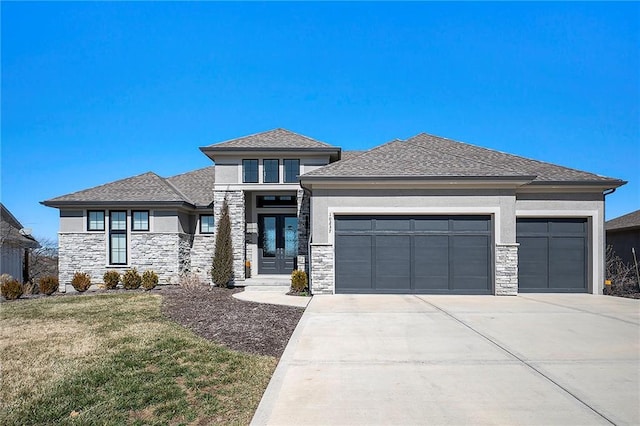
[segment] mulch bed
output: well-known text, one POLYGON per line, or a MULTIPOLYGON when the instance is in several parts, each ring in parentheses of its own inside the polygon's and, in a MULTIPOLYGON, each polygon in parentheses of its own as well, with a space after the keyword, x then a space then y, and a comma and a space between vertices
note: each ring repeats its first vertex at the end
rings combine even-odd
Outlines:
POLYGON ((213 287, 187 289, 175 286, 164 288, 162 311, 168 317, 205 338, 222 344, 232 349, 248 353, 278 357, 282 355, 290 337, 304 312, 304 308, 265 304, 243 301, 233 298, 232 294, 242 291, 242 289, 228 289, 213 287))

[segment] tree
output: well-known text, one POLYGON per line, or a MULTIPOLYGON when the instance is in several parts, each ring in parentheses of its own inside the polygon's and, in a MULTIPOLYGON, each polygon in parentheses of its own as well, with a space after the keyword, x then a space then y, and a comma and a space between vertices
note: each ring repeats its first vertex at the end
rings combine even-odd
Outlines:
POLYGON ((228 203, 225 196, 222 207, 216 235, 216 242, 211 275, 214 284, 219 287, 223 287, 230 286, 234 274, 233 267, 233 250, 231 238, 231 227, 228 203))
POLYGON ((50 238, 42 237, 37 239, 41 246, 34 249, 30 249, 29 262, 28 268, 29 280, 34 283, 37 283, 38 279, 45 276, 58 276, 58 249, 56 241, 50 238))

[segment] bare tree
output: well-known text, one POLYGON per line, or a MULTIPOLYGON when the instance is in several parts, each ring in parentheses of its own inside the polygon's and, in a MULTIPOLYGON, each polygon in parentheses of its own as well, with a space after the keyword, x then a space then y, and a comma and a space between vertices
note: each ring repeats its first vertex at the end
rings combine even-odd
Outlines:
POLYGON ((58 277, 58 249, 57 242, 53 239, 45 237, 42 237, 37 239, 40 244, 39 248, 30 249, 29 264, 28 272, 29 276, 29 281, 36 284, 38 279, 44 276, 53 276, 58 277))

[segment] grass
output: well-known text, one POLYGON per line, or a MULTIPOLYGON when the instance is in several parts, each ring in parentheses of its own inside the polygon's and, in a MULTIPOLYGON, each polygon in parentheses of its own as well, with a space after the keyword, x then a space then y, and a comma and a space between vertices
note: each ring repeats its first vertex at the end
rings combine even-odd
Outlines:
POLYGON ((257 406, 277 363, 276 358, 239 353, 201 338, 163 317, 160 311, 161 296, 135 293, 125 294, 47 298, 3 304, 0 308, 0 357, 2 361, 2 381, 0 389, 0 424, 80 425, 85 424, 248 424, 257 406))

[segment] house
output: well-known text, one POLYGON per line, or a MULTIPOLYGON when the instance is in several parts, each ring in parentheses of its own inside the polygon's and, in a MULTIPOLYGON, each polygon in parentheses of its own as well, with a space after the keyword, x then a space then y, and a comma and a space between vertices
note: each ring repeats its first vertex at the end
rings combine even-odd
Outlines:
POLYGON ((59 255, 61 283, 69 282, 75 270, 87 271, 98 281, 106 270, 135 267, 139 270, 154 269, 165 283, 177 281, 179 275, 190 271, 209 281, 217 220, 223 200, 227 200, 231 216, 235 282, 243 282, 248 271, 252 277, 289 273, 295 268, 308 270, 313 294, 352 293, 425 293, 514 295, 520 292, 601 292, 604 276, 604 196, 626 182, 530 159, 422 133, 406 140, 395 140, 364 152, 344 152, 338 147, 283 129, 276 129, 199 148, 216 165, 169 178, 148 173, 44 201, 45 205, 60 209, 59 255))
POLYGON ((0 274, 8 274, 20 282, 25 282, 28 280, 29 254, 29 250, 40 247, 39 243, 31 235, 31 231, 25 228, 4 205, 0 202, 0 237, 1 247, 0 274))
POLYGON ((621 258, 625 264, 633 265, 634 261, 632 249, 635 249, 636 257, 640 260, 640 210, 635 211, 611 220, 605 223, 606 237, 606 245, 612 247, 615 254, 621 258))

